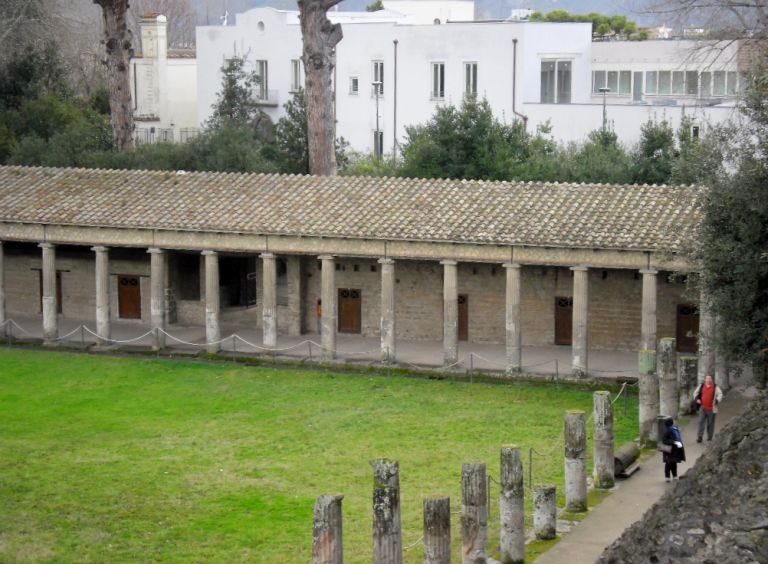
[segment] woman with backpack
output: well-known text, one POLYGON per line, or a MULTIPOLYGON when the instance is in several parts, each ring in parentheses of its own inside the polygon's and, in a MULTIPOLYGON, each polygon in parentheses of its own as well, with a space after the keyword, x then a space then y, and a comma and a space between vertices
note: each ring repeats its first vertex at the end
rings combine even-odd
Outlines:
POLYGON ((664 470, 666 482, 670 482, 670 479, 677 479, 677 464, 686 460, 684 447, 679 429, 674 423, 674 421, 671 417, 664 420, 665 428, 660 447, 663 453, 664 470))

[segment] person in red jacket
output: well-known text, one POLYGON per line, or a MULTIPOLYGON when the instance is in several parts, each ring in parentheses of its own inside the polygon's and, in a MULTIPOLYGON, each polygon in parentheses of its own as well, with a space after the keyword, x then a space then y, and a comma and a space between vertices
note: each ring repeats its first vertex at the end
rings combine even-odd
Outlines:
POLYGON ((711 374, 707 374, 703 383, 698 386, 694 394, 694 398, 699 408, 699 416, 697 442, 701 444, 706 426, 708 441, 712 440, 714 434, 715 424, 715 418, 717 411, 717 406, 722 399, 723 395, 721 389, 715 384, 711 374))

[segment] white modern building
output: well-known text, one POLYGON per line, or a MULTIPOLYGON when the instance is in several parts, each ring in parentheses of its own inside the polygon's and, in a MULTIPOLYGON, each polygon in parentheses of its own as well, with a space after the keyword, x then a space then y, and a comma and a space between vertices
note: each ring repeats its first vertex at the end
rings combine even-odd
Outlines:
MULTIPOLYGON (((731 118, 740 82, 736 45, 717 53, 695 41, 592 42, 590 23, 551 23, 512 21, 454 21, 453 15, 467 15, 470 2, 411 2, 407 0, 385 1, 385 7, 398 8, 373 12, 329 12, 329 18, 342 26, 344 37, 337 47, 337 63, 334 76, 337 135, 346 139, 354 150, 391 154, 406 137, 406 127, 426 122, 441 104, 459 104, 469 93, 487 99, 497 117, 505 121, 525 119, 530 129, 547 121, 557 142, 582 141, 590 131, 601 128, 604 108, 611 126, 627 146, 639 139, 641 125, 649 119, 667 119, 675 128, 684 114, 694 118, 699 128, 731 118)), ((232 55, 243 56, 262 79, 256 96, 273 122, 284 115, 283 106, 303 84, 302 46, 298 12, 258 8, 236 15, 235 25, 197 27, 197 46, 199 73, 197 103, 198 121, 203 124, 209 116, 221 85, 221 66, 232 55)))
POLYGON ((195 135, 198 130, 197 97, 197 63, 194 50, 168 49, 167 38, 167 21, 165 16, 153 13, 143 15, 139 22, 141 38, 141 51, 130 63, 130 80, 136 130, 136 142, 141 143, 185 141, 195 135))

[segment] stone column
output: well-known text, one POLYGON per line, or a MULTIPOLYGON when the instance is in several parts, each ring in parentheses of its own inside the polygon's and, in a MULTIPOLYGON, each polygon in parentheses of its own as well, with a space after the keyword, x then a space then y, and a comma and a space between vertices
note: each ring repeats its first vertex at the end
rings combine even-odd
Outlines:
POLYGON ((424 564, 445 564, 451 562, 451 540, 450 497, 424 499, 423 504, 424 538, 424 564))
POLYGON ((393 363, 396 359, 396 339, 395 292, 395 267, 393 259, 383 258, 378 261, 381 265, 381 322, 380 327, 382 360, 388 363, 393 363))
POLYGON ((276 258, 274 254, 270 253, 262 253, 263 279, 262 321, 263 329, 263 346, 272 349, 277 348, 277 287, 276 258))
POLYGON ((399 470, 399 462, 385 459, 378 459, 371 462, 373 469, 374 486, 373 497, 373 564, 403 564, 403 553, 401 523, 399 470))
POLYGON ((108 345, 111 337, 111 321, 109 291, 109 251, 107 247, 101 246, 96 246, 91 248, 95 253, 95 276, 96 298, 96 333, 104 339, 99 339, 99 344, 103 346, 108 345))
POLYGON ((461 521, 462 543, 462 564, 468 564, 485 563, 487 559, 488 531, 488 508, 486 467, 484 463, 464 463, 462 467, 462 500, 461 521))
MULTIPOLYGON (((0 324, 5 323, 7 319, 6 312, 5 289, 4 253, 3 242, 0 240, 0 324)), ((4 325, 0 333, 0 335, 5 335, 8 330, 4 325)))
POLYGON ((690 355, 678 355, 678 364, 677 368, 679 397, 679 414, 689 414, 693 413, 692 409, 693 395, 697 385, 697 375, 698 357, 692 354, 690 355))
POLYGON ((56 250, 55 245, 48 243, 40 243, 39 246, 42 250, 42 276, 43 280, 42 297, 43 329, 44 342, 47 344, 53 343, 58 337, 58 315, 56 272, 56 250))
POLYGON ((594 427, 593 438, 593 481, 595 488, 604 489, 611 489, 614 485, 614 437, 613 410, 609 391, 598 391, 593 393, 593 423, 594 427))
POLYGON ((302 330, 304 318, 304 282, 302 257, 297 255, 291 255, 286 258, 288 291, 288 303, 289 317, 285 329, 285 333, 292 336, 298 336, 302 334, 302 330))
POLYGON ((153 350, 159 350, 165 347, 165 335, 158 330, 165 330, 165 285, 166 255, 163 249, 155 248, 151 248, 147 250, 151 257, 150 272, 150 319, 152 327, 155 331, 155 337, 153 346, 153 350))
POLYGON ((576 410, 570 410, 566 412, 564 429, 565 449, 565 488, 566 510, 573 512, 582 512, 587 510, 586 450, 586 420, 584 411, 576 410))
POLYGON ((663 338, 660 342, 659 352, 658 373, 660 393, 660 414, 677 419, 679 407, 679 394, 677 370, 676 339, 672 338, 663 338))
POLYGON ((507 363, 506 370, 507 374, 520 373, 522 366, 522 347, 521 314, 520 304, 521 300, 521 265, 514 263, 506 263, 502 265, 506 271, 506 317, 505 321, 506 331, 506 353, 507 363))
POLYGON ((519 448, 513 444, 501 448, 500 485, 500 496, 499 500, 500 514, 500 543, 501 561, 506 564, 523 563, 525 555, 525 533, 524 520, 525 516, 524 495, 524 470, 519 448))
POLYGON ((573 337, 572 348, 572 374, 578 378, 586 377, 588 373, 588 273, 588 267, 570 267, 573 272, 573 307, 572 330, 573 337))
POLYGON ((649 374, 654 372, 656 368, 657 330, 657 277, 658 271, 651 269, 641 269, 642 279, 642 300, 641 323, 641 341, 638 357, 639 373, 644 374, 649 374))
POLYGON ((702 293, 699 309, 699 316, 698 353, 699 358, 698 367, 698 383, 702 383, 707 374, 715 375, 715 352, 711 345, 712 336, 714 332, 715 324, 706 301, 706 297, 702 293))
POLYGON ((219 259, 218 252, 207 250, 202 252, 204 258, 205 268, 205 316, 206 340, 208 344, 206 348, 207 352, 211 354, 215 354, 219 352, 221 348, 219 341, 221 337, 220 326, 220 290, 219 259))
POLYGON ((443 300, 444 302, 443 325, 444 366, 454 365, 458 360, 458 302, 457 279, 457 262, 453 260, 444 260, 439 263, 444 267, 444 281, 443 300))
POLYGON ((557 507, 556 500, 556 487, 553 485, 540 485, 535 488, 534 493, 534 531, 536 538, 543 540, 552 539, 556 537, 557 507))
POLYGON ((335 260, 333 256, 329 255, 323 255, 319 257, 322 262, 321 275, 321 306, 322 310, 321 321, 321 343, 323 347, 322 355, 324 360, 330 360, 334 358, 336 353, 337 314, 337 296, 335 282, 335 260))
POLYGON ((639 392, 639 424, 640 440, 641 446, 648 447, 653 447, 656 443, 656 419, 659 414, 659 389, 658 378, 655 372, 650 374, 639 374, 638 382, 639 392))
POLYGON ((312 564, 343 564, 343 556, 342 495, 324 495, 317 498, 314 510, 312 564))

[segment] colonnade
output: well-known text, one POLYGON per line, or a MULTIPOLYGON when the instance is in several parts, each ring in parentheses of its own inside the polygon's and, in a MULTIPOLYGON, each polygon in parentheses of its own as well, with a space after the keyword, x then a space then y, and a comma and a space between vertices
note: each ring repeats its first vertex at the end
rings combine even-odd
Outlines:
MULTIPOLYGON (((521 314, 522 264, 510 262, 503 264, 506 275, 505 295, 506 369, 509 374, 519 372, 523 368, 521 314)), ((582 377, 588 374, 589 270, 586 265, 573 266, 572 367, 574 377, 582 377)), ((324 359, 330 360, 335 357, 338 320, 336 287, 335 283, 336 257, 328 254, 319 256, 321 263, 321 341, 324 359)), ((442 260, 443 274, 443 354, 445 367, 458 363, 458 263, 454 260, 442 260)), ((388 257, 379 259, 381 275, 381 319, 380 328, 382 361, 396 362, 396 261, 388 257)), ((640 271, 642 276, 641 355, 640 362, 641 372, 655 370, 656 334, 657 270, 645 269, 640 271)), ((220 351, 219 256, 216 251, 206 250, 202 252, 205 270, 205 326, 208 353, 220 351)), ((47 242, 38 244, 42 251, 42 301, 44 340, 50 343, 58 338, 56 291, 56 245, 47 242)), ((263 264, 262 321, 264 347, 276 349, 278 332, 276 255, 265 251, 260 255, 263 264)), ((150 320, 153 328, 165 330, 167 250, 150 247, 150 320)), ((109 248, 102 246, 94 246, 96 269, 96 315, 97 331, 105 344, 112 333, 109 295, 109 248)), ((0 324, 5 320, 5 298, 2 242, 0 242, 0 324)), ((158 350, 165 346, 165 337, 161 331, 155 331, 153 347, 158 350)), ((702 315, 702 322, 709 318, 702 315)))

